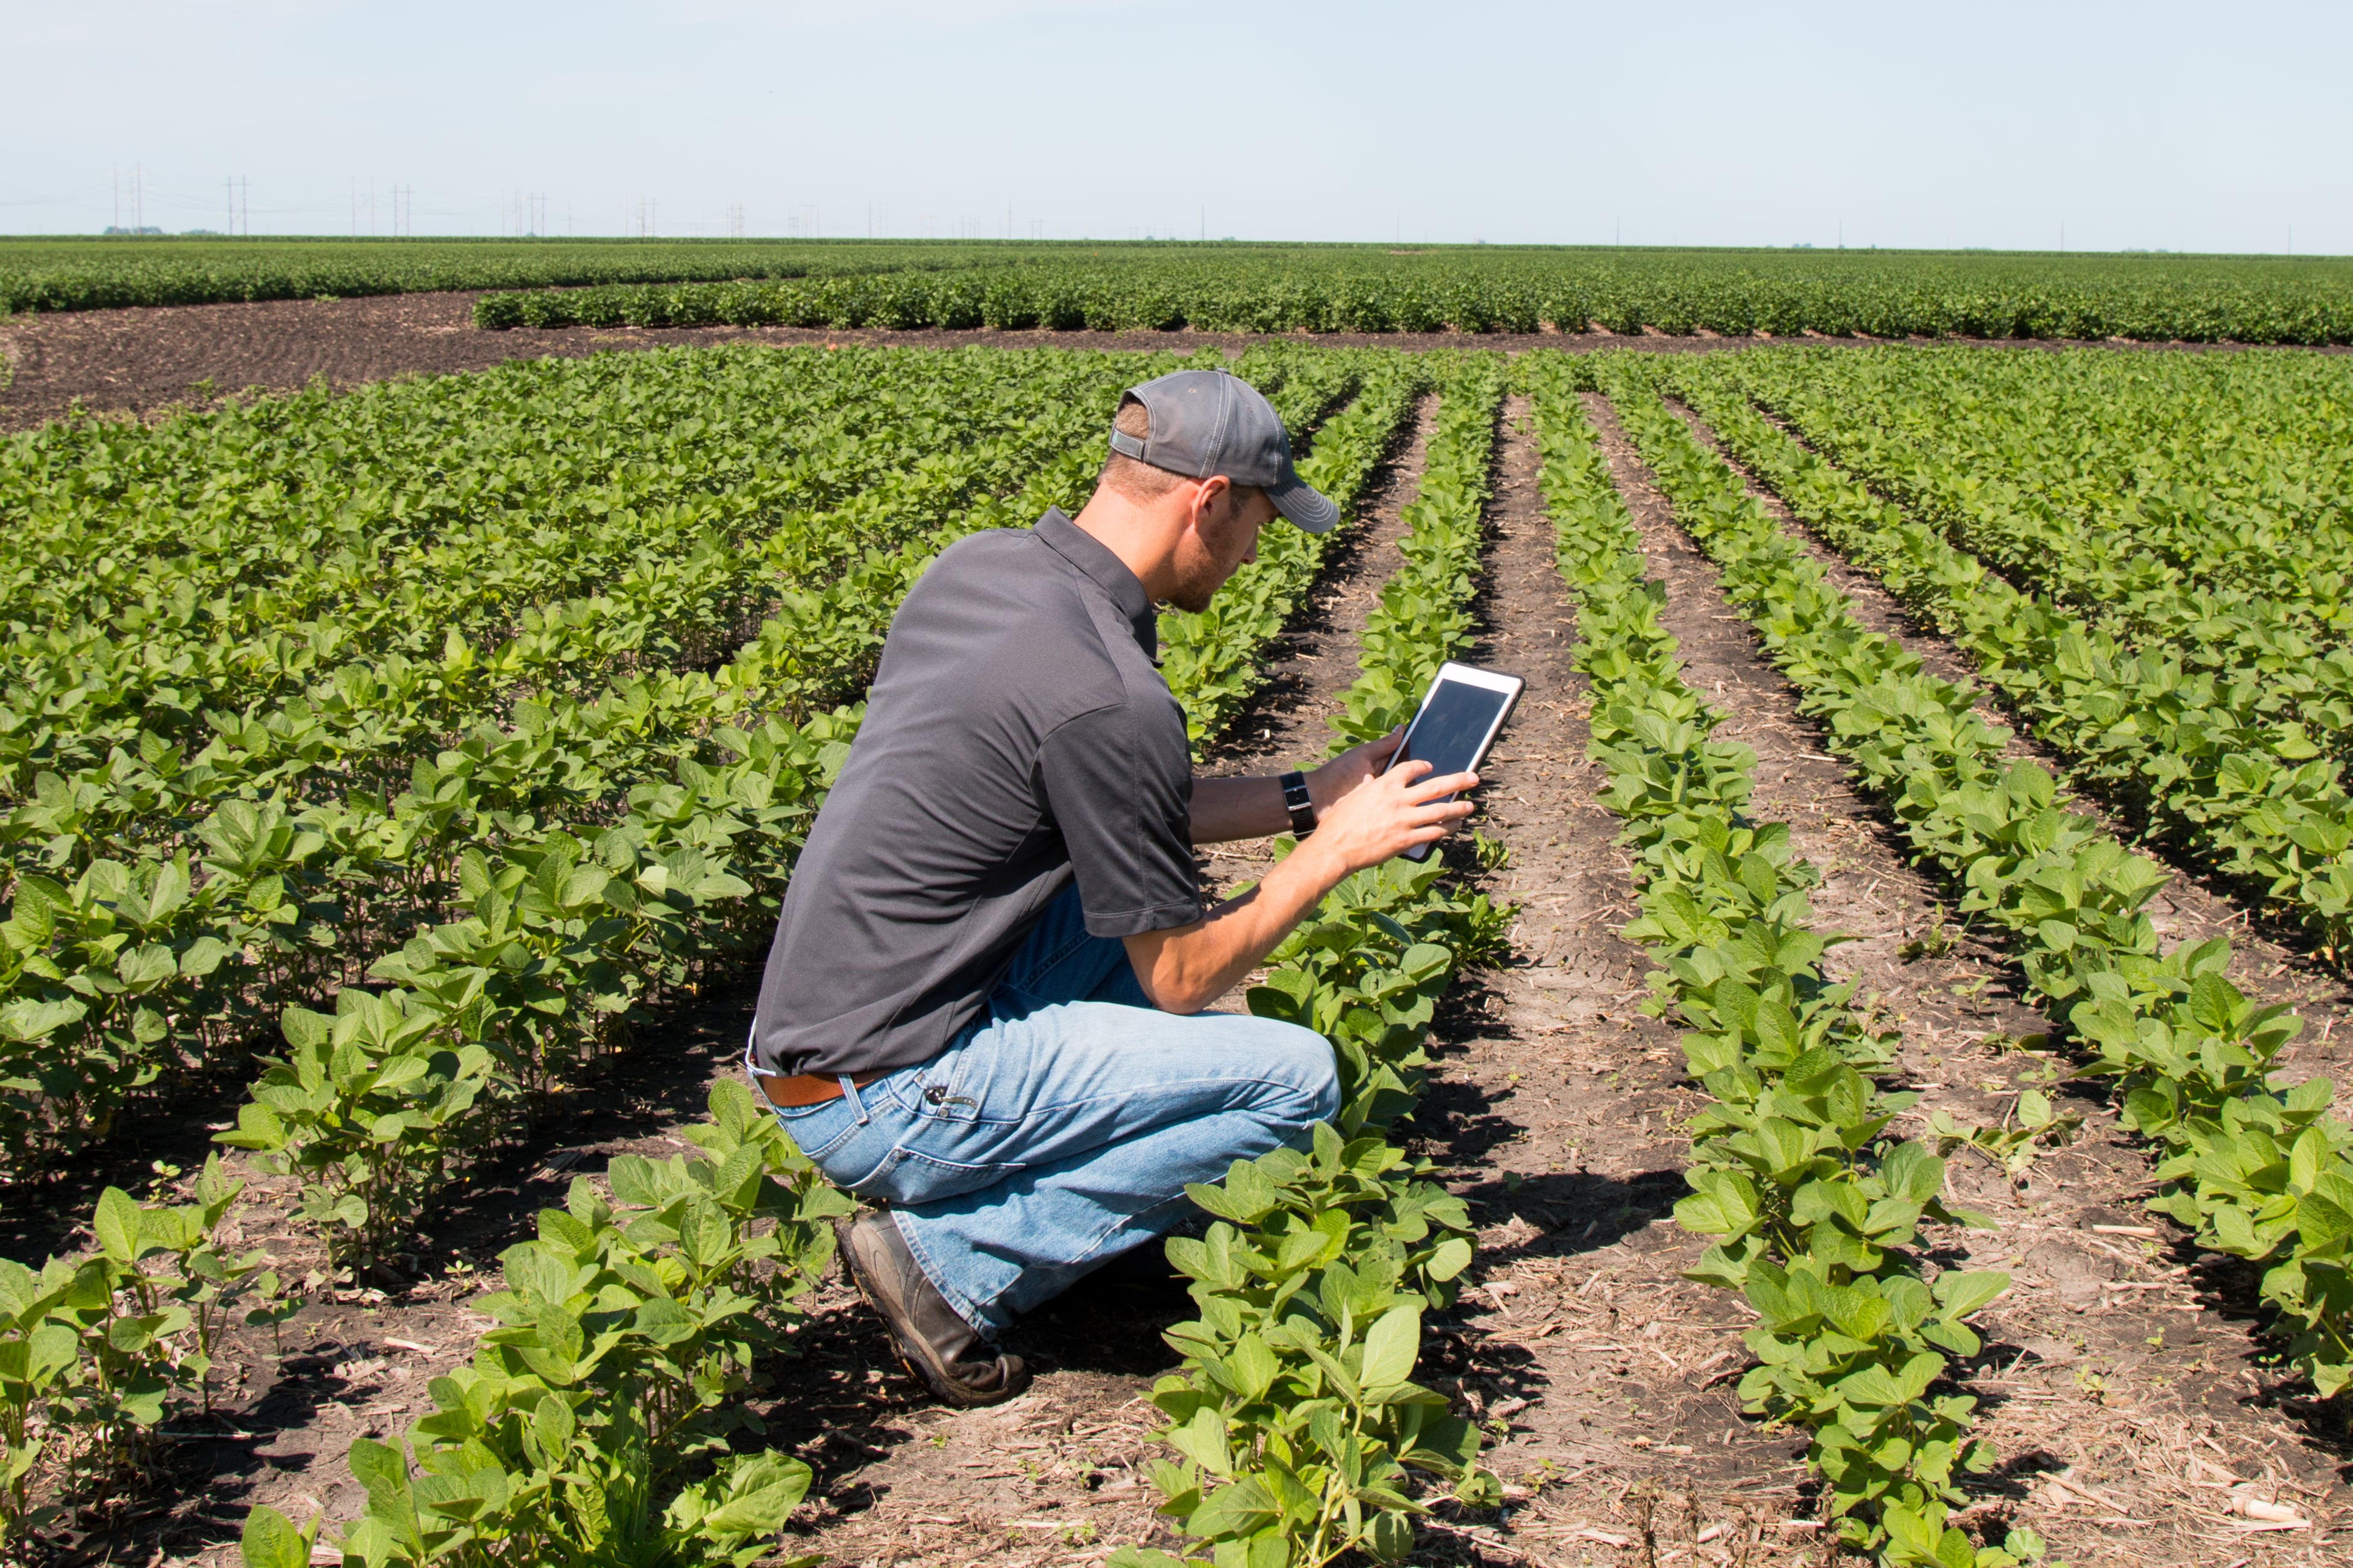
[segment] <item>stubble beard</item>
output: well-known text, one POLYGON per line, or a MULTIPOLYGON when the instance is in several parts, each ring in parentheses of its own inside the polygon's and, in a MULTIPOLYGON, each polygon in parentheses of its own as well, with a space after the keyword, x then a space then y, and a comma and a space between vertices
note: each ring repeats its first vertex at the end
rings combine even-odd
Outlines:
POLYGON ((1177 563, 1177 580, 1167 602, 1184 612, 1199 614, 1208 607, 1216 593, 1233 574, 1206 549, 1197 549, 1181 553, 1177 563))

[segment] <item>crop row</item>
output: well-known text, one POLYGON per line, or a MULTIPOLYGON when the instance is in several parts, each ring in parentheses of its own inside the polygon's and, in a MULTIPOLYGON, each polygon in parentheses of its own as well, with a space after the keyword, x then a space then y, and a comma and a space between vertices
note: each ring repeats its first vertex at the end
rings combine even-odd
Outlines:
POLYGON ((1857 355, 1794 348, 1744 361, 1730 376, 1820 437, 1868 476, 1928 506, 1999 568, 2080 611, 2114 618, 2126 640, 2179 634, 2169 625, 2140 625, 2138 596, 2186 587, 2235 599, 2259 595, 2337 639, 2353 624, 2346 595, 2353 555, 2353 369, 2327 355, 2119 355, 2106 351, 2025 355, 1873 350, 1857 355))
MULTIPOLYGON (((1336 1122, 1316 1128, 1309 1152, 1282 1149, 1233 1164, 1223 1183, 1187 1189, 1215 1218, 1203 1239, 1173 1238, 1166 1247, 1200 1313, 1166 1332, 1186 1369, 1157 1383, 1151 1398, 1170 1422, 1161 1434, 1182 1458, 1151 1467, 1166 1513, 1220 1563, 1316 1568, 1356 1551, 1394 1563, 1413 1550, 1413 1519, 1428 1510, 1410 1491, 1409 1469, 1454 1481, 1458 1500, 1492 1507, 1496 1483, 1476 1466, 1481 1434, 1437 1393, 1413 1382, 1423 1311, 1446 1307, 1474 1253, 1467 1205, 1429 1179, 1430 1165, 1390 1142, 1391 1130, 1420 1100, 1432 1010, 1458 969, 1499 950, 1506 919, 1482 894, 1464 900, 1443 887, 1444 863, 1436 856, 1419 865, 1401 858, 1354 875, 1269 958, 1269 978, 1247 996, 1251 1012, 1317 1030, 1334 1045, 1343 1099, 1336 1122)), ((1386 639, 1366 643, 1358 692, 1393 689, 1415 668, 1434 668, 1455 646, 1479 565, 1504 367, 1475 355, 1439 367, 1440 401, 1419 497, 1411 504, 1386 639)), ((1159 1568, 1191 1560, 1129 1547, 1113 1555, 1113 1568, 1159 1568)))
MULTIPOLYGON (((2347 541, 2343 470, 2353 431, 2353 380, 2327 359, 2232 356, 2223 373, 2138 374, 2120 387, 2095 372, 2020 372, 2015 356, 1994 356, 1973 395, 1918 375, 1826 374, 1818 356, 1776 353, 1725 374, 1793 422, 1804 437, 2020 584, 2084 617, 2099 656, 2137 658, 2152 671, 2177 663, 2189 681, 2211 680, 2248 721, 2300 726, 2312 742, 2344 758, 2353 747, 2353 661, 2344 651, 2347 541), (2143 410, 2138 419, 2102 413, 2104 405, 2143 410), (1877 409, 1853 400, 1884 395, 1877 409)), ((2052 363, 2073 367, 2086 355, 2061 355, 2052 363)))
MULTIPOLYGON (((501 1287, 474 1304, 496 1321, 468 1363, 429 1382, 433 1409, 394 1442, 355 1438, 346 1462, 367 1491, 367 1510, 328 1548, 364 1568, 483 1567, 590 1561, 663 1564, 667 1568, 742 1568, 765 1554, 813 1479, 807 1464, 766 1450, 733 1452, 730 1438, 765 1430, 748 1403, 769 1386, 774 1363, 796 1352, 792 1334, 836 1245, 829 1220, 855 1207, 808 1163, 746 1087, 731 1079, 712 1089, 709 1121, 682 1130, 697 1152, 660 1162, 628 1155, 610 1161, 602 1184, 575 1176, 564 1208, 540 1211, 537 1237, 501 1254, 501 1287)), ((248 1513, 241 1541, 246 1568, 307 1568, 324 1520, 315 1517, 299 1527, 266 1504, 248 1513)))
POLYGON ((1113 249, 1083 258, 1046 251, 1008 266, 949 272, 492 294, 477 301, 477 326, 744 326, 1362 331, 1609 331, 1620 333, 1830 334, 2333 342, 2353 339, 2353 293, 2329 267, 2076 258, 1767 253, 1451 251, 1388 257, 1339 249, 1290 252, 1217 249, 1163 256, 1113 249))
POLYGON ((1806 550, 1781 531, 1738 477, 1661 403, 1646 368, 1617 359, 1600 368, 1603 385, 1684 526, 1722 570, 1724 589, 1868 791, 1884 802, 1915 852, 1959 890, 1959 911, 2005 939, 2034 998, 2064 1025, 2086 1054, 2081 1073, 2114 1079, 2124 1121, 2159 1150, 2158 1209, 2197 1231, 2200 1244, 2256 1261, 2286 1356, 2326 1395, 2353 1381, 2353 1296, 2345 1264, 2353 1235, 2353 1129, 2329 1113, 2335 1086, 2318 1077, 2291 1086, 2273 1064, 2302 1024, 2287 1007, 2252 1001, 2226 978, 2232 949, 2219 938, 2163 950, 2144 907, 2167 873, 2056 800, 2052 777, 2032 762, 2005 760, 2006 731, 1985 722, 1975 687, 1925 674, 1918 657, 1864 627, 1806 550))
MULTIPOLYGON (((2353 798, 2343 786, 2342 756, 2353 735, 2353 657, 2340 649, 2322 658, 2293 635, 2260 641, 2216 636, 2194 671, 2175 650, 2125 651, 2108 631, 2030 595, 1778 428, 1709 376, 1679 374, 1673 381, 1736 453, 1775 486, 1800 517, 1848 555, 1877 574, 1894 595, 1955 641, 2007 705, 2068 761, 2072 776, 2227 874, 2251 881, 2262 898, 2312 930, 2328 951, 2341 951, 2353 932, 2353 798)), ((2211 593, 2179 590, 2181 620, 2215 610, 2211 593)))
POLYGON ((0 241, 0 313, 371 295, 433 290, 798 275, 970 264, 990 251, 978 247, 907 247, 829 243, 581 240, 373 239, 124 237, 94 239, 21 238, 0 241))
POLYGON ((1602 802, 1627 823, 1641 914, 1623 932, 1652 954, 1651 1011, 1680 1018, 1690 1071, 1712 1101, 1690 1119, 1694 1142, 1678 1222, 1712 1241, 1691 1278, 1743 1294, 1759 1320, 1743 1337, 1757 1360, 1738 1385, 1746 1410, 1809 1433, 1808 1460, 1826 1480, 1826 1512, 1844 1546, 1890 1563, 2005 1565, 2015 1559, 1999 1547, 1985 1557, 1946 1516, 1963 1498, 1960 1477, 1991 1463, 1986 1445, 1968 1436, 1974 1398, 1936 1389, 1981 1343, 1964 1321, 2008 1288, 2007 1274, 1946 1269, 1929 1279, 1917 1252, 1921 1225, 1986 1223, 1943 1203, 1944 1163, 1925 1144, 1889 1138, 1886 1127, 1918 1097, 1880 1089, 1871 1076, 1887 1068, 1887 1048, 1852 1007, 1852 982, 1831 984, 1820 963, 1831 941, 1813 931, 1807 894, 1820 874, 1794 854, 1786 823, 1757 823, 1748 812, 1756 756, 1746 746, 1710 739, 1722 716, 1682 679, 1673 638, 1659 623, 1664 599, 1577 401, 1578 369, 1559 357, 1537 356, 1524 363, 1562 572, 1578 605, 1577 666, 1591 680, 1591 753, 1610 776, 1602 802))
POLYGON ((292 1052, 268 1070, 242 1112, 237 1141, 306 1177, 305 1211, 366 1257, 403 1230, 416 1205, 483 1134, 511 1115, 510 1097, 570 1078, 621 1032, 620 1016, 637 1003, 730 966, 765 939, 792 857, 856 722, 856 710, 828 711, 862 689, 895 605, 940 549, 978 528, 1023 525, 1051 504, 1073 505, 1099 457, 1092 437, 1042 465, 1018 497, 987 500, 892 552, 873 552, 820 594, 795 596, 724 668, 666 682, 658 711, 609 703, 595 716, 619 726, 621 758, 569 752, 532 731, 485 734, 486 757, 445 756, 395 808, 391 821, 414 823, 406 842, 419 904, 406 928, 377 921, 365 975, 391 988, 333 990, 333 1020, 306 1009, 301 993, 272 997, 292 1052))

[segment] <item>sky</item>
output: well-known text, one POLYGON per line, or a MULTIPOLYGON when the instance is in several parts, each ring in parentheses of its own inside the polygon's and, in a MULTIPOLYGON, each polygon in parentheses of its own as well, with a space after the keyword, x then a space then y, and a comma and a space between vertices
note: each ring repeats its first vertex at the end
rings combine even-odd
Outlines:
POLYGON ((937 236, 1672 245, 1784 245, 2353 253, 2352 4, 2234 3, 1683 4, 1131 4, 1122 0, 575 0, 569 4, 242 0, 0 0, 0 29, 14 65, 0 144, 0 233, 90 233, 134 219, 171 231, 228 226, 228 179, 243 181, 241 225, 253 233, 937 236))

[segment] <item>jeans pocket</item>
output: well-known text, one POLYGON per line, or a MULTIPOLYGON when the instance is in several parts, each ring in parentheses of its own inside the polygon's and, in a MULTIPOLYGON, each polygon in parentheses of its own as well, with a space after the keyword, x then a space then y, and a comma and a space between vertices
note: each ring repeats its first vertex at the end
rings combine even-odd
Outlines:
POLYGON ((1028 1168, 1023 1163, 965 1163, 941 1158, 901 1144, 854 1188, 862 1195, 878 1196, 901 1205, 917 1205, 944 1200, 997 1185, 1028 1168))

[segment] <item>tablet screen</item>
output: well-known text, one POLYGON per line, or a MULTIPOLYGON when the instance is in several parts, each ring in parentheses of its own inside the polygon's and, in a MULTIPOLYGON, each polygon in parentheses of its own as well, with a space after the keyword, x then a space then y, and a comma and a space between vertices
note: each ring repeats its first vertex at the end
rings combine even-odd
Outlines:
POLYGON ((1414 758, 1433 763, 1436 776, 1472 770, 1480 746, 1508 701, 1508 692, 1458 680, 1440 679, 1391 765, 1414 758))

